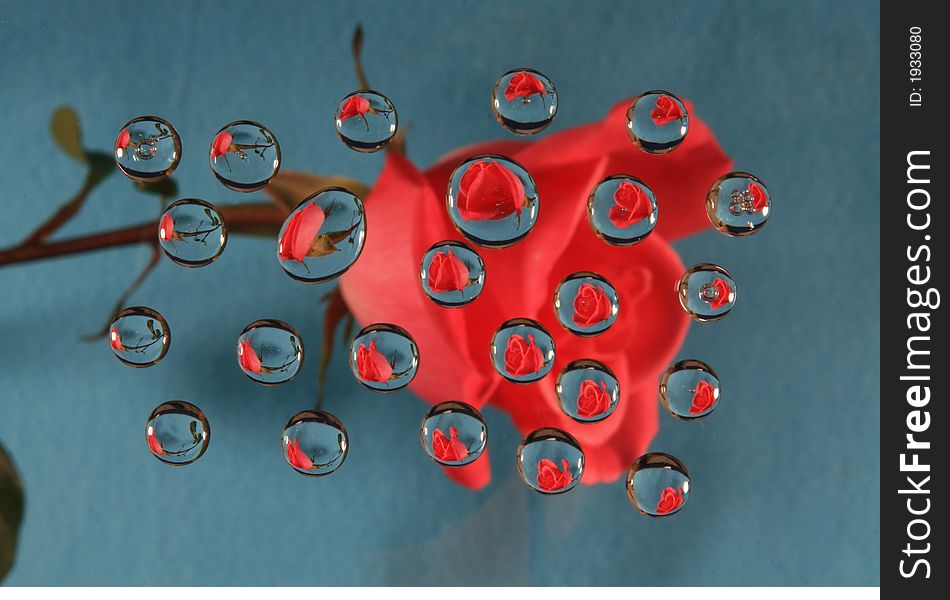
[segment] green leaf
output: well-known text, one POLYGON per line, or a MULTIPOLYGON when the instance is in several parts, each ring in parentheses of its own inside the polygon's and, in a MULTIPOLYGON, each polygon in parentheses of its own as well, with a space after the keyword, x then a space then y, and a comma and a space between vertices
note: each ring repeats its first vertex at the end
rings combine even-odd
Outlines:
POLYGON ((67 106, 61 106, 53 114, 50 121, 51 135, 59 147, 67 154, 83 164, 88 162, 87 156, 82 146, 80 125, 79 118, 75 110, 67 106))
POLYGON ((4 579, 12 566, 17 544, 17 533, 22 519, 24 508, 24 495, 21 480, 10 457, 0 444, 0 582, 4 579))

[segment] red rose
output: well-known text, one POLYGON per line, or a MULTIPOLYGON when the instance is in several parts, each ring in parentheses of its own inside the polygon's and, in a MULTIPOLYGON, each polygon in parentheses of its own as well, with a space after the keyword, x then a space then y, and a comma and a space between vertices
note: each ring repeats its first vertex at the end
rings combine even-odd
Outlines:
POLYGON ((253 348, 249 339, 246 338, 240 342, 239 349, 239 364, 244 371, 257 374, 261 372, 262 368, 262 361, 253 348))
POLYGON ((683 501, 682 493, 671 487, 667 487, 662 492, 655 511, 658 514, 667 514, 677 509, 682 505, 683 501))
POLYGON ((110 345, 113 350, 120 351, 124 349, 119 333, 114 326, 110 331, 110 345))
POLYGON ((278 253, 281 260, 293 260, 303 263, 310 252, 312 244, 325 220, 325 212, 313 201, 302 209, 294 212, 279 241, 278 253))
POLYGON ((125 149, 129 144, 131 137, 130 133, 127 128, 121 131, 117 137, 115 145, 115 151, 117 152, 121 149, 125 149))
POLYGON ((157 439, 154 432, 154 429, 150 426, 147 432, 147 443, 149 448, 152 453, 159 455, 164 455, 164 450, 161 444, 157 439))
POLYGON ((365 114, 370 110, 370 102, 365 98, 359 95, 352 95, 344 103, 341 109, 340 120, 342 121, 356 117, 361 117, 365 118, 365 114))
MULTIPOLYGON (((430 405, 458 399, 480 410, 488 403, 508 413, 523 435, 542 427, 554 427, 569 432, 585 450, 584 484, 614 482, 646 448, 657 430, 656 382, 676 356, 690 322, 671 288, 686 268, 668 242, 711 226, 703 202, 710 183, 733 167, 705 124, 693 115, 690 132, 676 152, 660 156, 635 151, 625 131, 628 100, 613 107, 604 120, 552 134, 536 141, 508 140, 480 144, 455 151, 423 173, 406 158, 392 152, 365 203, 366 217, 373 227, 360 258, 341 278, 342 295, 359 323, 393 322, 410 329, 422 355, 440 358, 419 370, 409 387, 430 405), (451 172, 466 158, 480 154, 508 155, 531 172, 546 206, 529 236, 510 248, 483 253, 488 278, 478 300, 461 310, 445 310, 431 301, 418 284, 418 261, 433 243, 458 236, 445 208, 445 192, 451 172), (486 351, 496 327, 514 314, 538 320, 550 332, 559 351, 553 368, 560 369, 575 356, 589 356, 606 363, 624 385, 618 406, 610 418, 596 423, 578 423, 563 413, 552 385, 524 386, 502 385, 503 378, 487 365, 486 351), (636 173, 663 201, 664 216, 652 234, 634 247, 614 247, 601 242, 586 223, 586 199, 595 184, 616 173, 636 173), (578 337, 561 327, 550 307, 553 290, 567 274, 594 269, 614 285, 624 307, 616 326, 595 337, 578 337)), ((490 482, 489 456, 486 452, 470 465, 445 469, 447 476, 468 487, 481 488, 490 482)))
POLYGON ((673 99, 666 95, 661 95, 656 99, 655 107, 651 112, 651 117, 655 125, 662 126, 667 124, 673 121, 683 119, 684 115, 679 105, 673 99))
POLYGON ((768 200, 765 191, 757 183, 750 181, 747 188, 748 193, 752 196, 754 211, 758 212, 768 206, 768 200))
POLYGON ((630 226, 651 215, 652 211, 652 204, 643 189, 629 182, 623 181, 615 192, 613 198, 615 205, 610 208, 608 216, 613 225, 622 229, 630 226))
POLYGON ((393 367, 382 354, 377 349, 375 340, 373 340, 368 347, 361 343, 357 351, 356 365, 359 375, 364 381, 368 381, 382 383, 391 379, 393 374, 393 367))
POLYGON ((300 448, 299 440, 295 439, 291 442, 288 438, 286 441, 286 449, 287 459, 292 466, 299 469, 308 471, 313 469, 314 466, 312 462, 309 458, 300 448))
POLYGON ((211 150, 211 159, 215 159, 218 157, 223 157, 230 151, 232 146, 233 136, 225 130, 218 133, 213 142, 211 150))
POLYGON ((729 304, 731 293, 732 295, 732 290, 728 283, 723 278, 716 278, 712 283, 717 292, 716 297, 708 301, 709 306, 713 309, 719 309, 729 304))
POLYGON ((698 383, 695 390, 689 410, 689 414, 700 414, 712 407, 715 402, 715 394, 716 388, 708 382, 703 380, 698 383))
POLYGON ((597 383, 591 380, 584 380, 581 384, 577 400, 577 413, 582 418, 591 418, 601 415, 609 409, 611 402, 611 398, 605 383, 601 382, 599 388, 597 383))
POLYGON ((430 290, 437 293, 463 290, 469 281, 469 271, 464 262, 449 251, 447 252, 438 251, 433 258, 428 269, 428 285, 430 290))
POLYGON ((573 480, 573 477, 569 469, 569 464, 566 459, 562 459, 562 466, 563 470, 559 470, 556 464, 552 461, 548 459, 543 459, 537 463, 537 481, 538 485, 543 491, 550 492, 563 489, 570 485, 573 480))
POLYGON ((507 101, 511 101, 517 98, 525 98, 537 94, 546 94, 546 89, 540 79, 530 73, 524 72, 518 72, 510 79, 504 94, 507 101))
POLYGON ((612 313, 612 304, 602 287, 586 283, 579 286, 573 304, 574 313, 572 320, 577 326, 588 327, 608 319, 612 313))
POLYGON ((160 231, 159 233, 162 240, 169 241, 174 239, 175 231, 175 226, 173 218, 170 214, 165 214, 162 218, 160 224, 160 231))
POLYGON ((461 461, 469 455, 468 448, 462 441, 458 439, 458 433, 456 427, 449 427, 450 437, 446 437, 444 433, 439 429, 434 430, 432 444, 433 452, 438 460, 445 462, 456 461, 461 461))
POLYGON ((458 210, 462 218, 467 221, 490 220, 501 220, 514 213, 520 215, 521 211, 528 203, 522 182, 517 176, 505 167, 495 162, 478 161, 468 166, 460 181, 457 203, 458 210))
POLYGON ((504 358, 506 372, 513 376, 523 376, 538 372, 545 363, 540 349, 535 343, 534 336, 528 335, 528 342, 521 336, 516 334, 508 337, 504 358))

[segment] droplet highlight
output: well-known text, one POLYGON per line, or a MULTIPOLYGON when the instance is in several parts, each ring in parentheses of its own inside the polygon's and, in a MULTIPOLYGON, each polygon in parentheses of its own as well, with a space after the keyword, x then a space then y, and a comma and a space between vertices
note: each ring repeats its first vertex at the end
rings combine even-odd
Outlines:
POLYGON ((407 386, 415 376, 419 365, 419 351, 415 342, 407 331, 395 325, 386 323, 377 323, 369 326, 360 331, 352 342, 350 354, 350 367, 357 380, 366 387, 378 392, 392 392, 407 386))
POLYGON ((511 132, 521 135, 536 134, 550 125, 556 114, 558 106, 558 98, 556 89, 552 81, 541 73, 532 69, 515 69, 504 74, 495 83, 492 93, 492 110, 499 123, 511 132))
POLYGON ((631 141, 642 151, 652 154, 662 154, 672 151, 682 143, 688 133, 689 119, 685 105, 680 99, 670 92, 659 90, 650 90, 633 100, 626 113, 627 134, 631 141))
POLYGON ((542 428, 529 433, 519 446, 517 456, 518 471, 524 482, 532 489, 542 494, 553 495, 568 492, 580 482, 584 469, 585 460, 583 451, 575 438, 566 432, 552 428, 542 428))
POLYGON ((765 184, 755 176, 744 172, 732 172, 718 178, 712 185, 707 195, 706 206, 707 216, 714 227, 720 232, 733 237, 748 236, 760 230, 766 223, 771 213, 771 196, 765 184))
POLYGON ((302 340, 296 330, 286 322, 270 319, 262 319, 254 322, 245 327, 238 339, 237 346, 237 361, 243 373, 252 380, 263 385, 275 385, 287 382, 294 378, 303 362, 304 356, 304 348, 302 340))
POLYGON ((159 405, 152 412, 146 422, 145 433, 147 449, 156 458, 164 463, 175 466, 187 465, 197 461, 205 452, 210 442, 211 429, 208 420, 203 412, 193 404, 182 401, 171 401, 159 405))
POLYGON ((220 183, 232 190, 240 192, 251 192, 261 189, 278 173, 281 162, 281 150, 275 135, 262 125, 253 121, 243 120, 230 123, 217 132, 211 143, 209 158, 212 171, 220 183))
POLYGON ((482 259, 477 252, 465 244, 448 240, 434 244, 424 255, 420 270, 420 279, 423 290, 429 298, 441 306, 451 308, 463 306, 475 300, 481 292, 485 283, 485 267, 482 259))
POLYGON ((158 235, 159 244, 167 257, 177 264, 186 267, 200 267, 210 264, 216 260, 224 250, 228 239, 228 233, 222 216, 213 205, 198 199, 183 199, 172 204, 164 211, 159 220, 158 235))
POLYGON ((559 375, 556 384, 556 394, 563 412, 576 421, 584 423, 590 423, 602 421, 611 415, 617 407, 620 397, 620 387, 615 375, 606 365, 598 361, 589 359, 581 359, 572 362, 565 366, 559 375))
POLYGON ((421 442, 424 450, 438 464, 449 467, 457 467, 471 463, 481 456, 487 445, 487 428, 480 412, 471 406, 461 402, 444 402, 433 407, 427 412, 421 424, 420 433, 421 442))
POLYGON ((370 90, 361 90, 347 95, 338 105, 335 115, 335 128, 342 142, 351 149, 366 153, 375 152, 386 146, 396 134, 398 127, 397 113, 394 105, 387 97, 378 92, 370 90))
POLYGON ((628 498, 636 509, 643 514, 652 517, 666 517, 681 511, 688 500, 690 492, 690 476, 685 466, 676 458, 666 453, 656 452, 643 455, 633 464, 627 474, 626 483, 628 498))
POLYGON ((524 238, 534 226, 538 216, 539 200, 535 182, 528 172, 517 163, 507 158, 495 155, 482 155, 468 159, 455 169, 450 178, 446 197, 449 216, 456 228, 469 240, 476 245, 492 248, 500 248, 512 245, 524 238))
POLYGON ((356 195, 342 188, 332 187, 321 191, 300 203, 285 221, 279 233, 277 247, 277 256, 281 266, 290 277, 306 283, 318 283, 333 279, 344 273, 358 258, 363 248, 366 232, 366 227, 363 203, 356 195))
POLYGON ((137 306, 124 309, 117 314, 109 328, 109 343, 112 351, 118 359, 127 365, 140 368, 154 365, 164 357, 170 344, 170 330, 168 324, 162 315, 151 308, 137 306))
POLYGON ((607 330, 615 323, 619 313, 619 295, 615 288, 603 277, 593 272, 578 272, 567 276, 557 287, 554 296, 554 309, 558 320, 565 329, 578 336, 594 336, 607 330))
POLYGON ((664 373, 659 388, 662 406, 674 417, 685 420, 696 420, 707 416, 717 408, 721 395, 721 385, 718 376, 710 366, 698 360, 684 360, 676 363, 664 373))
POLYGON ((337 470, 344 462, 348 452, 348 435, 341 421, 330 413, 323 411, 305 410, 291 417, 283 431, 281 441, 283 454, 288 464, 298 473, 315 477, 325 476, 337 470))
POLYGON ((678 282, 677 289, 680 304, 693 319, 702 322, 714 321, 722 318, 731 311, 736 302, 737 292, 736 283, 725 269, 717 265, 706 263, 702 263, 694 266, 687 270, 678 282))
POLYGON ((131 120, 124 125, 117 135, 114 146, 114 159, 120 171, 134 181, 145 183, 158 181, 171 175, 180 161, 182 149, 180 137, 172 125, 163 119, 153 116, 142 116, 131 120))
POLYGON ((519 318, 504 322, 494 333, 490 347, 492 363, 496 371, 505 379, 514 383, 525 384, 538 381, 549 373, 554 364, 555 350, 553 339, 542 325, 536 321, 524 318, 519 318))
POLYGON ((643 182, 636 178, 625 175, 614 175, 598 183, 589 194, 587 205, 587 216, 588 222, 595 234, 606 243, 616 246, 631 246, 645 239, 655 229, 658 218, 658 206, 654 192, 643 182))

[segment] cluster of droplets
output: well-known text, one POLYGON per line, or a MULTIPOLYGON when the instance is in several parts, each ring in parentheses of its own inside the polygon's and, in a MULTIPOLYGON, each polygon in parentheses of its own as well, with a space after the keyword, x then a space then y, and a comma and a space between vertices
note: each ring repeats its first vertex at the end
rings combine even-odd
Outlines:
MULTIPOLYGON (((502 249, 518 243, 530 233, 539 218, 540 198, 532 175, 514 160, 500 155, 478 155, 462 161, 451 174, 446 193, 446 212, 459 233, 470 243, 487 249, 502 249)), ((308 284, 340 277, 359 258, 367 233, 362 199, 346 189, 331 186, 305 199, 287 216, 277 237, 277 259, 288 276, 308 284)), ((660 202, 648 183, 628 174, 613 174, 594 186, 587 197, 586 216, 593 233, 607 244, 624 247, 642 242, 657 226, 660 202)), ((231 190, 247 193, 264 187, 280 170, 280 147, 274 134, 261 124, 246 120, 231 122, 214 134, 209 151, 210 168, 218 181, 231 190)), ((388 393, 408 386, 419 369, 419 349, 411 335, 397 324, 377 323, 364 328, 352 339, 348 361, 356 381, 375 392, 388 393)), ((182 199, 169 206, 159 218, 158 243, 170 260, 187 268, 213 263, 226 247, 228 229, 220 210, 200 199, 182 199)), ((517 449, 517 468, 527 486, 545 495, 570 491, 583 478, 584 449, 567 431, 543 427, 528 434, 517 449)), ((419 275, 424 294, 441 307, 458 309, 476 300, 485 285, 486 267, 477 250, 459 240, 435 242, 422 257, 419 275)), ((241 371, 255 383, 271 386, 292 380, 305 358, 303 340, 291 325, 266 318, 249 324, 238 337, 236 358, 241 371)), ((348 448, 347 430, 337 418, 323 410, 307 410, 294 415, 283 428, 281 441, 284 457, 293 470, 312 477, 333 473, 344 461, 348 448)), ((423 449, 437 464, 454 469, 478 460, 487 448, 487 427, 478 409, 461 402, 446 402, 432 407, 423 418, 420 433, 423 449)), ((500 124, 517 135, 533 135, 550 126, 558 110, 558 94, 552 81, 533 69, 515 69, 499 77, 492 90, 492 111, 500 124)), ((554 368, 555 341, 540 323, 530 318, 513 318, 501 324, 491 337, 490 358, 494 370, 508 382, 527 385, 540 381, 554 368)), ((154 116, 129 120, 115 140, 115 161, 122 172, 136 181, 153 182, 172 174, 181 157, 181 140, 170 123, 154 116)), ((596 272, 586 271, 567 275, 554 290, 553 307, 559 323, 573 335, 584 337, 600 335, 616 322, 620 310, 618 289, 596 272)), ((580 424, 590 424, 609 418, 619 404, 621 383, 606 364, 591 358, 579 358, 566 365, 556 377, 555 393, 563 413, 580 424)), ((748 236, 763 227, 771 213, 771 197, 763 181, 748 173, 731 172, 712 182, 704 204, 714 228, 728 236, 748 236)), ((684 142, 690 127, 687 106, 671 92, 650 89, 633 100, 626 113, 626 131, 635 148, 655 156, 672 152, 684 142)), ((625 483, 630 501, 641 513, 658 518, 679 512, 690 494, 688 469, 676 458, 656 451, 642 456, 632 464, 625 483)), ((148 450, 166 464, 191 464, 203 454, 211 437, 206 415, 188 402, 167 402, 154 409, 146 424, 148 450)), ((398 133, 396 106, 384 95, 372 90, 358 90, 342 98, 333 117, 338 136, 347 147, 365 154, 383 149, 398 133)), ((672 416, 685 420, 702 419, 714 411, 721 397, 720 380, 712 368, 698 360, 683 360, 668 368, 659 385, 660 402, 672 416)), ((167 321, 154 309, 133 306, 118 313, 110 329, 110 347, 121 361, 136 368, 154 365, 166 354, 171 339, 167 321)), ((703 263, 686 270, 675 287, 680 303, 689 316, 700 322, 719 320, 735 307, 736 283, 723 267, 703 263)))

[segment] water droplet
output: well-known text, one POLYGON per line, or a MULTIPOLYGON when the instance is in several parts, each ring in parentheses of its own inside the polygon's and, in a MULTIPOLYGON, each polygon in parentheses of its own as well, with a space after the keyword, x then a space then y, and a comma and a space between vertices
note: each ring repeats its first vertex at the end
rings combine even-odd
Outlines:
POLYGON ((316 477, 328 475, 336 470, 343 464, 348 452, 348 435, 342 423, 335 416, 323 411, 305 410, 294 415, 287 423, 282 434, 282 448, 285 459, 296 472, 306 475, 316 477))
POLYGON ((720 400, 721 386, 718 376, 712 368, 703 362, 695 360, 683 360, 670 367, 664 374, 659 387, 662 404, 672 416, 686 420, 691 420, 703 418, 715 410, 720 400))
POLYGON ((460 307, 473 301, 482 291, 485 281, 485 272, 483 260, 474 250, 465 244, 455 241, 447 240, 435 244, 426 252, 421 263, 420 276, 423 290, 434 302, 445 307, 460 307))
POLYGON ((407 331, 395 325, 384 323, 377 323, 369 326, 360 331, 352 342, 350 354, 350 367, 356 379, 366 387, 379 392, 390 392, 403 388, 411 382, 417 371, 419 363, 419 352, 416 344, 407 331))
POLYGON ((771 196, 765 184, 755 176, 744 172, 732 172, 718 178, 712 185, 707 195, 706 208, 707 214, 713 226, 722 233, 734 237, 747 236, 760 230, 766 224, 771 212, 771 196))
POLYGON ((221 129, 212 140, 209 156, 211 169, 219 181, 229 189, 240 192, 250 192, 258 190, 265 186, 278 172, 281 164, 281 151, 275 135, 262 125, 252 121, 242 120, 230 123, 221 129))
POLYGON ((614 175, 603 180, 595 186, 588 197, 587 208, 588 221, 595 234, 608 244, 619 246, 630 246, 643 240, 652 232, 656 225, 658 217, 658 206, 654 192, 644 183, 636 178, 624 175, 614 175))
POLYGON ((526 135, 538 133, 550 125, 556 115, 558 104, 558 98, 555 86, 548 78, 539 72, 531 69, 515 69, 504 74, 496 81, 492 93, 492 107, 495 117, 502 126, 516 134, 526 135))
POLYGON ((210 442, 211 431, 209 423, 204 413, 191 403, 180 401, 172 401, 161 404, 154 409, 148 418, 145 429, 147 448, 153 456, 167 464, 178 466, 190 464, 198 460, 205 452, 210 442))
POLYGON ((706 322, 720 319, 730 312, 736 303, 737 293, 736 284, 727 271, 718 265, 703 263, 694 266, 687 270, 678 282, 677 290, 681 305, 692 318, 701 322, 706 322))
POLYGON ((481 456, 487 444, 487 428, 479 411, 467 404, 460 402, 444 402, 433 407, 428 411, 421 425, 420 437, 424 450, 433 460, 444 466, 457 467, 471 463, 481 456))
POLYGON ((540 323, 531 319, 519 318, 506 321, 494 333, 491 344, 491 358, 496 371, 506 379, 514 383, 531 383, 539 380, 549 373, 554 364, 555 350, 553 339, 540 323))
POLYGON ((215 261, 225 248, 228 237, 227 230, 221 215, 213 205, 198 199, 183 199, 172 204, 163 213, 159 221, 158 238, 163 251, 173 262, 185 267, 199 267, 207 265, 215 261))
POLYGON ((635 98, 626 112, 627 133, 632 142, 643 151, 652 154, 663 154, 674 150, 686 137, 689 125, 689 120, 686 108, 680 99, 668 92, 661 90, 650 90, 635 98))
POLYGON ((145 183, 158 181, 172 174, 180 161, 182 149, 179 135, 170 123, 158 117, 150 116, 144 116, 133 119, 125 124, 116 137, 114 152, 115 161, 121 172, 131 179, 145 183))
POLYGON ((560 494, 573 489, 580 481, 583 473, 585 461, 584 454, 578 442, 567 432, 551 428, 543 428, 531 432, 520 444, 517 456, 518 469, 525 483, 534 490, 544 494, 560 494))
POLYGON ((582 359, 571 362, 565 366, 558 377, 555 390, 562 409, 568 416, 577 421, 587 423, 604 420, 614 412, 620 397, 619 383, 611 370, 604 364, 596 360, 582 359))
POLYGON ((528 234, 538 218, 539 200, 534 180, 524 168, 512 160, 497 155, 482 155, 468 159, 455 169, 450 179, 447 194, 447 206, 450 218, 457 229, 468 239, 477 245, 493 248, 502 248, 516 243, 528 234))
POLYGON ((628 497, 633 505, 643 514, 652 517, 665 517, 679 512, 688 500, 690 492, 690 478, 686 467, 676 458, 668 454, 657 452, 643 455, 632 465, 627 475, 626 484, 628 497))
POLYGON ((395 136, 398 126, 397 112, 392 102, 381 93, 370 90, 361 90, 348 95, 342 99, 335 113, 335 126, 340 139, 350 148, 357 151, 367 153, 380 150, 395 136))
POLYGON ((254 381, 266 385, 275 385, 289 381, 294 378, 303 362, 304 354, 303 342, 296 330, 288 324, 278 320, 264 319, 249 324, 238 337, 237 354, 238 363, 244 374, 254 381))
POLYGON ((150 308, 137 306, 127 308, 118 313, 109 328, 109 343, 114 354, 124 363, 133 367, 146 367, 156 364, 166 355, 170 342, 170 330, 168 324, 162 315, 150 308))
POLYGON ((323 190, 301 202, 285 221, 278 236, 277 255, 283 270, 293 278, 306 283, 319 283, 335 278, 345 272, 358 258, 363 248, 366 230, 362 201, 354 194, 342 188, 332 187, 323 190))
POLYGON ((614 287, 601 276, 592 272, 577 272, 566 277, 557 287, 554 297, 554 309, 559 321, 568 331, 580 336, 591 336, 599 334, 610 328, 616 320, 619 312, 619 296, 614 287))

